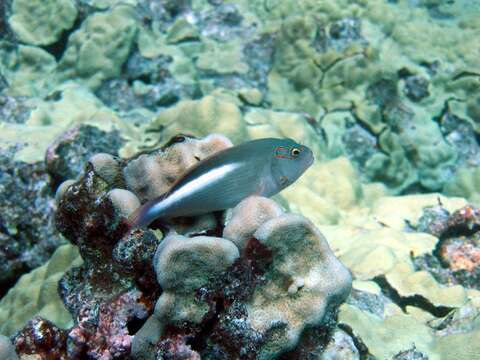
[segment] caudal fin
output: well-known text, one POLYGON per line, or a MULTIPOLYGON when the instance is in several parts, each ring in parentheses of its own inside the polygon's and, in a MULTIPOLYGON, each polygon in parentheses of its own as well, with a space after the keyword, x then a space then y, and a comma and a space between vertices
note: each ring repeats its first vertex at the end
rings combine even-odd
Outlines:
POLYGON ((141 206, 135 210, 128 218, 127 222, 130 229, 141 228, 148 226, 143 219, 145 210, 143 206, 141 206))

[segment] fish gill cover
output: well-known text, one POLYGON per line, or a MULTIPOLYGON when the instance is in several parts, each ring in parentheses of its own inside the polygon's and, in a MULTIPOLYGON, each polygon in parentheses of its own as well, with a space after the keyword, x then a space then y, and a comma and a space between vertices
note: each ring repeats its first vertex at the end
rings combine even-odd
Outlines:
POLYGON ((0 331, 11 339, 0 337, 0 358, 34 355, 40 359, 208 358, 223 359, 475 359, 480 351, 480 212, 480 127, 480 6, 476 1, 294 0, 5 0, 0 5, 0 331), (297 182, 272 199, 248 198, 231 211, 175 221, 176 234, 167 234, 165 229, 126 231, 124 219, 151 195, 161 195, 191 165, 224 147, 264 137, 290 138, 311 148, 317 161, 297 182))

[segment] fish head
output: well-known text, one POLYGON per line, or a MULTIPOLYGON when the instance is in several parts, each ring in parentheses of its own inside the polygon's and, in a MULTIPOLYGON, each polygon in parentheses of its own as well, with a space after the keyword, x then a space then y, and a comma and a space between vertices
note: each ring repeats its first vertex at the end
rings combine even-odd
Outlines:
POLYGON ((313 164, 314 158, 313 152, 306 146, 298 143, 291 139, 280 139, 274 149, 272 165, 272 174, 275 180, 280 187, 282 189, 288 186, 294 182, 313 164))

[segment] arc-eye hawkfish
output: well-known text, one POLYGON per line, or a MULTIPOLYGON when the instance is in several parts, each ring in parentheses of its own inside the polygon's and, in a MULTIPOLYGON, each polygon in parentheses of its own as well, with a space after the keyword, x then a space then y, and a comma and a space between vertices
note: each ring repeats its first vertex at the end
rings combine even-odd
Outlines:
POLYGON ((177 181, 166 194, 147 202, 137 209, 129 218, 130 228, 145 227, 157 219, 166 219, 183 216, 192 216, 232 208, 245 198, 252 195, 257 195, 269 197, 279 192, 297 180, 308 168, 312 164, 314 159, 312 151, 308 147, 301 145, 290 139, 265 138, 250 141, 223 150, 201 161, 187 170, 177 181))

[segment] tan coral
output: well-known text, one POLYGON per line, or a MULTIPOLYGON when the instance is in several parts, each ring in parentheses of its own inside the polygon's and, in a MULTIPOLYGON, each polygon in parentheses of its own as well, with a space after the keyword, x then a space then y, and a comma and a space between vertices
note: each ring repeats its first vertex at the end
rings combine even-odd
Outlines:
POLYGON ((57 189, 55 195, 55 200, 57 204, 58 204, 64 194, 71 185, 75 183, 75 180, 69 179, 60 184, 57 189))
POLYGON ((229 139, 222 135, 217 134, 213 134, 201 139, 195 139, 188 137, 178 137, 179 142, 175 143, 163 151, 161 150, 152 154, 144 154, 135 159, 130 161, 123 171, 128 190, 135 192, 142 202, 161 195, 168 191, 174 182, 190 167, 194 165, 199 161, 219 151, 232 146, 232 144, 229 139))
POLYGON ((349 272, 335 257, 322 234, 309 220, 299 215, 286 214, 266 222, 255 232, 254 237, 271 250, 273 262, 265 274, 267 281, 256 289, 252 300, 247 306, 250 321, 253 327, 262 333, 270 333, 259 354, 259 359, 267 359, 276 354, 294 347, 305 327, 311 325, 320 325, 325 319, 330 305, 344 301, 350 292, 352 279, 349 272))
POLYGON ((207 283, 209 279, 221 273, 237 259, 239 255, 238 250, 233 243, 226 239, 204 236, 200 236, 189 238, 175 234, 171 234, 165 238, 156 251, 154 263, 158 281, 164 291, 158 300, 153 314, 135 337, 132 346, 132 353, 135 359, 152 359, 152 346, 162 335, 167 324, 175 324, 179 326, 184 322, 200 323, 209 310, 209 306, 205 303, 195 301, 196 290, 207 283))
POLYGON ((114 207, 118 214, 126 218, 141 205, 140 202, 135 194, 127 190, 123 189, 111 189, 107 195, 114 207))
POLYGON ((92 166, 95 173, 105 181, 109 184, 115 184, 119 179, 121 175, 121 170, 119 162, 113 155, 104 153, 97 153, 90 158, 89 162, 92 166))
POLYGON ((236 206, 232 211, 231 217, 224 228, 223 237, 224 237, 234 242, 241 251, 245 247, 246 243, 253 235, 258 228, 265 222, 282 214, 283 212, 280 206, 274 201, 267 198, 256 196, 252 196, 245 199, 236 206))

